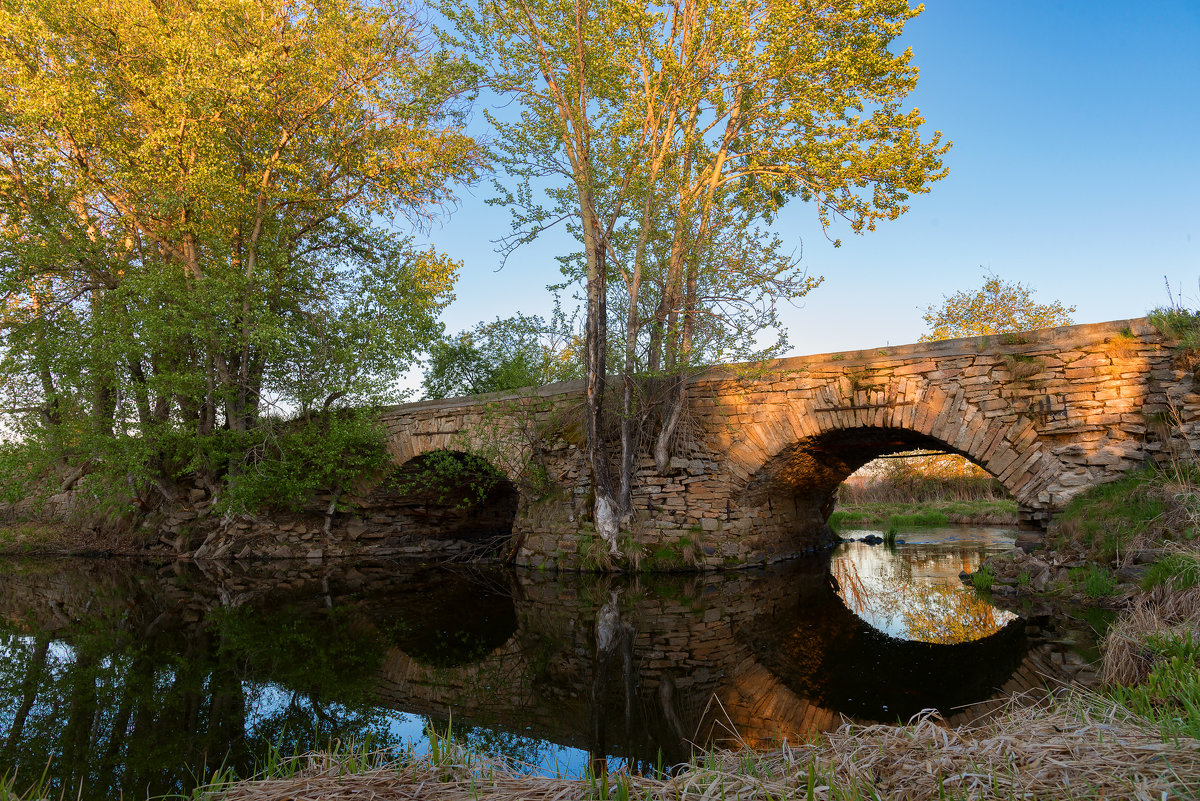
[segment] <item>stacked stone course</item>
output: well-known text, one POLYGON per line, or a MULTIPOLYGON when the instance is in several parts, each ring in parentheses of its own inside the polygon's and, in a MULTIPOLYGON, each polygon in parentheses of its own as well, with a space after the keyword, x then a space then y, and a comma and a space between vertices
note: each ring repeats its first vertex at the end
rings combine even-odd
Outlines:
MULTIPOLYGON (((772 561, 825 546, 831 538, 825 523, 835 489, 846 476, 877 455, 920 447, 941 448, 967 456, 996 476, 1019 502, 1024 524, 1041 527, 1084 487, 1111 480, 1151 459, 1200 449, 1200 403, 1190 371, 1177 365, 1172 347, 1144 318, 1036 331, 787 359, 763 365, 738 365, 715 369, 690 380, 688 416, 668 471, 659 475, 647 454, 639 462, 632 519, 626 533, 653 566, 716 568, 772 561)), ((591 489, 582 442, 562 431, 576 431, 583 399, 583 385, 578 381, 521 393, 406 404, 382 413, 397 464, 437 449, 487 454, 523 494, 512 527, 520 546, 516 561, 536 567, 587 568, 597 549, 587 514, 591 489), (525 488, 531 459, 544 466, 552 491, 536 497, 525 488)))

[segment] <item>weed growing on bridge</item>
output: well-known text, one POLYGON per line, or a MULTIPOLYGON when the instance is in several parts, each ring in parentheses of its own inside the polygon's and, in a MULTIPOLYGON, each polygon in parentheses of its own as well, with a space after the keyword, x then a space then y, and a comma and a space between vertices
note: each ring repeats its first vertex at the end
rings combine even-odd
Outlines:
POLYGON ((1176 348, 1182 351, 1200 349, 1200 310, 1192 310, 1184 308, 1180 305, 1156 308, 1148 314, 1148 320, 1164 337, 1177 343, 1176 348))
POLYGON ((1045 371, 1045 359, 1038 357, 1033 357, 1022 354, 1003 354, 1002 360, 1012 381, 1023 381, 1040 374, 1045 371))

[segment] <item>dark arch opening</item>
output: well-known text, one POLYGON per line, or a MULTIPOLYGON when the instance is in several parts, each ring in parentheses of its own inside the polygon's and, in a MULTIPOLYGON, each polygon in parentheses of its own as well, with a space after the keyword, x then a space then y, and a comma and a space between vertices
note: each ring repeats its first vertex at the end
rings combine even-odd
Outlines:
POLYGON ((510 537, 519 501, 519 494, 515 485, 481 456, 456 451, 434 450, 417 456, 395 469, 373 494, 371 500, 376 510, 384 508, 393 521, 392 527, 394 535, 424 539, 464 541, 474 543, 500 543, 510 537))
POLYGON ((744 507, 757 509, 762 524, 757 528, 765 534, 771 533, 802 549, 831 544, 835 539, 827 524, 836 504, 838 490, 844 481, 865 465, 881 457, 917 450, 956 454, 972 461, 969 455, 950 447, 932 436, 901 428, 862 427, 833 430, 799 440, 781 451, 761 468, 747 484, 742 497, 744 507))
MULTIPOLYGON (((961 644, 995 635, 1011 618, 959 582, 960 570, 975 570, 988 554, 1011 547, 1011 538, 1002 532, 981 529, 966 533, 965 540, 951 533, 909 528, 899 519, 900 537, 926 544, 900 547, 847 543, 831 555, 831 568, 842 604, 886 640, 937 645, 961 644)), ((795 533, 774 529, 785 541, 834 544, 840 534, 856 538, 872 532, 876 544, 882 531, 853 533, 852 528, 886 529, 888 524, 847 525, 834 533, 829 524, 843 481, 880 457, 919 451, 970 458, 933 437, 904 429, 862 427, 834 430, 800 440, 773 459, 756 476, 747 494, 760 493, 768 511, 783 526, 793 525, 795 533)), ((928 504, 934 495, 909 492, 914 488, 901 484, 891 496, 872 499, 900 505, 911 502, 910 511, 930 512, 939 508, 928 504)), ((982 479, 975 485, 982 494, 1007 496, 1007 491, 981 470, 982 479)), ((881 460, 880 465, 900 464, 899 460, 881 460)), ((910 519, 914 524, 940 525, 930 520, 923 522, 910 519)), ((919 654, 923 649, 914 647, 901 652, 919 654)), ((926 492, 931 488, 917 485, 915 489, 926 492)))

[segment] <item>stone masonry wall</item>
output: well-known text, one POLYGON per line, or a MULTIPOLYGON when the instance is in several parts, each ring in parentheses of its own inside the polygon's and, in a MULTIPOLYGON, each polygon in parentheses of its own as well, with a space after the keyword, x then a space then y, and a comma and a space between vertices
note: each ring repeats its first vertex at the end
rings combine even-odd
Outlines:
MULTIPOLYGON (((1178 365, 1170 346, 1144 318, 1036 331, 787 359, 760 366, 730 366, 699 375, 689 383, 690 408, 669 469, 660 476, 647 453, 638 463, 634 514, 625 536, 640 547, 643 567, 680 568, 739 566, 778 559, 825 546, 831 537, 825 524, 837 485, 856 469, 878 455, 920 447, 936 447, 964 454, 996 476, 1018 501, 1026 523, 1042 526, 1078 492, 1172 451, 1200 448, 1200 403, 1190 370, 1178 365)), ((575 568, 594 564, 598 546, 588 518, 591 491, 581 435, 582 383, 572 382, 525 392, 407 404, 386 410, 382 417, 397 464, 434 450, 469 451, 485 456, 514 483, 521 495, 513 526, 517 562, 537 566, 575 568)))

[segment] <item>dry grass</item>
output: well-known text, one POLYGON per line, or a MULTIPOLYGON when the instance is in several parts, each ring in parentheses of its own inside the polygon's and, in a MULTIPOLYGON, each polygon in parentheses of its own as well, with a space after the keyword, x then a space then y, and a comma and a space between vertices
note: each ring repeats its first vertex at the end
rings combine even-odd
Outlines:
POLYGON ((1154 652, 1145 646, 1149 639, 1164 636, 1182 639, 1190 632, 1193 640, 1200 642, 1200 587, 1176 592, 1168 587, 1161 587, 1134 601, 1108 630, 1102 643, 1103 659, 1102 679, 1106 685, 1135 686, 1143 682, 1154 666, 1154 652))
POLYGON ((669 779, 612 774, 603 782, 533 776, 506 764, 457 751, 443 753, 441 758, 384 764, 379 757, 371 765, 320 755, 308 755, 304 768, 290 778, 251 781, 208 790, 208 801, 349 801, 353 799, 437 799, 441 801, 561 801, 598 798, 694 801, 713 799, 1061 799, 1137 799, 1194 798, 1200 783, 1200 740, 1183 739, 1164 742, 1158 732, 1123 709, 1095 696, 1074 691, 1034 707, 1014 705, 982 727, 950 729, 931 717, 903 726, 845 724, 820 743, 790 746, 766 755, 741 750, 704 754, 669 779))

